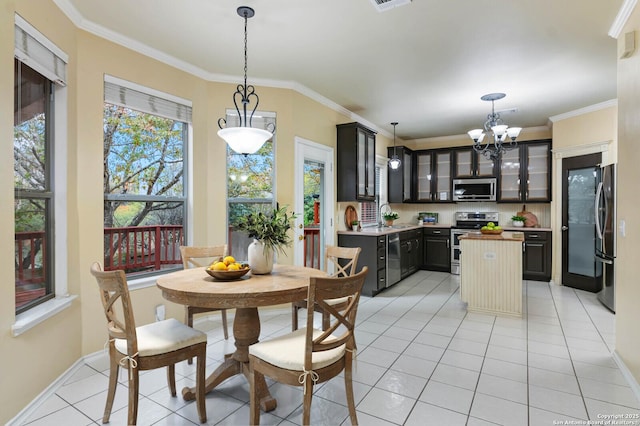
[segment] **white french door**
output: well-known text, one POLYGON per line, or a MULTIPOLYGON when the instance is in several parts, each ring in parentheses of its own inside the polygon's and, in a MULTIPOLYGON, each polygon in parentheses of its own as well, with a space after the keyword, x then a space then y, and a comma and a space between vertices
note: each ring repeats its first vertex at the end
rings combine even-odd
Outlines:
POLYGON ((334 244, 335 224, 333 219, 335 210, 334 193, 334 171, 333 163, 334 149, 296 136, 294 140, 295 171, 294 176, 294 190, 295 194, 294 211, 299 214, 295 224, 296 229, 294 243, 294 265, 304 265, 306 255, 308 267, 311 259, 307 255, 311 250, 312 241, 318 241, 314 245, 314 256, 319 263, 320 268, 322 268, 323 255, 325 246, 334 244), (307 253, 305 253, 305 240, 304 236, 305 224, 304 216, 305 206, 305 193, 310 191, 305 191, 305 175, 309 170, 313 170, 315 183, 313 193, 314 200, 317 204, 316 225, 308 228, 317 227, 317 233, 319 241, 307 238, 307 253))

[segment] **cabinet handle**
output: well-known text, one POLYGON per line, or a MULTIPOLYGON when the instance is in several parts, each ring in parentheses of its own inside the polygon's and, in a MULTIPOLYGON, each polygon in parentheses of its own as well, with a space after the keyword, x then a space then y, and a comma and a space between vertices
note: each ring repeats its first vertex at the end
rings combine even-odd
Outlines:
POLYGON ((441 234, 441 231, 439 230, 435 230, 434 229, 433 234, 441 234))
POLYGON ((537 234, 530 234, 526 236, 529 238, 539 238, 539 235, 537 234))
POLYGON ((526 252, 526 243, 522 243, 522 249, 523 253, 526 252))
POLYGON ((451 248, 450 247, 450 240, 448 239, 447 238, 446 243, 447 249, 451 248))

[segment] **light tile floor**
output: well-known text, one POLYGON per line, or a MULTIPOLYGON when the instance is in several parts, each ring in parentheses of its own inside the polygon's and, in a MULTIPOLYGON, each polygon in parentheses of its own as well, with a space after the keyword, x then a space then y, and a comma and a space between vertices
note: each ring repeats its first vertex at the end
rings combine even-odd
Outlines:
MULTIPOLYGON (((363 297, 358 311, 357 341, 359 346, 354 383, 359 423, 363 425, 531 425, 582 424, 603 419, 602 415, 640 415, 640 404, 612 358, 615 317, 598 302, 594 294, 534 281, 524 281, 524 314, 522 319, 467 313, 464 304, 460 302, 458 277, 443 273, 420 271, 373 298, 363 297)), ((28 425, 81 425, 100 424, 106 396, 108 370, 106 357, 84 365, 31 415, 28 425)), ((195 405, 169 396, 164 368, 141 374, 139 421, 140 425, 190 425, 198 423, 195 405)), ((243 377, 236 375, 207 396, 208 425, 242 425, 248 422, 248 385, 243 377)), ((335 425, 350 424, 341 377, 316 387, 312 408, 312 425, 335 425)), ((265 425, 301 424, 302 393, 299 388, 268 382, 279 407, 270 413, 262 414, 261 423, 265 425)), ((195 325, 208 333, 209 373, 233 348, 233 343, 222 338, 219 315, 213 314, 195 325)), ((290 331, 290 307, 261 310, 261 339, 290 331)), ((110 425, 126 424, 126 371, 120 378, 110 425)), ((182 362, 177 368, 178 389, 193 384, 194 368, 182 362)))

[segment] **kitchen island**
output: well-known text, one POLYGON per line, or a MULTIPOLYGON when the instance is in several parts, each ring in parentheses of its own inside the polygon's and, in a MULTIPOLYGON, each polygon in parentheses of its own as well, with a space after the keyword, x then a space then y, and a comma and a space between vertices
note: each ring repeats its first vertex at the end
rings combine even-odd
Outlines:
POLYGON ((484 234, 477 232, 472 232, 460 237, 461 246, 460 263, 460 296, 462 301, 467 303, 468 311, 495 315, 514 316, 522 317, 522 250, 525 235, 521 232, 504 232, 500 235, 484 234))

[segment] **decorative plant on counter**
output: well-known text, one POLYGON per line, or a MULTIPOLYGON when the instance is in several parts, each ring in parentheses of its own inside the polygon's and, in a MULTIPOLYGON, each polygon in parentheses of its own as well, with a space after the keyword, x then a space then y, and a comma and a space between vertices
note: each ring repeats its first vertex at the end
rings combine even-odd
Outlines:
POLYGON ((274 209, 272 213, 266 214, 262 212, 254 213, 239 218, 235 226, 236 230, 242 231, 248 234, 249 237, 257 240, 263 243, 266 250, 277 252, 284 254, 284 248, 291 246, 293 240, 288 233, 289 229, 293 229, 293 223, 297 217, 295 213, 287 214, 287 206, 283 207, 274 209))
POLYGON ((390 221, 395 220, 399 218, 399 214, 397 212, 393 211, 389 212, 387 212, 383 214, 383 218, 386 220, 390 221))
POLYGON ((512 216, 511 219, 513 226, 520 227, 524 226, 524 224, 526 220, 526 218, 522 216, 514 215, 516 216, 512 216))

